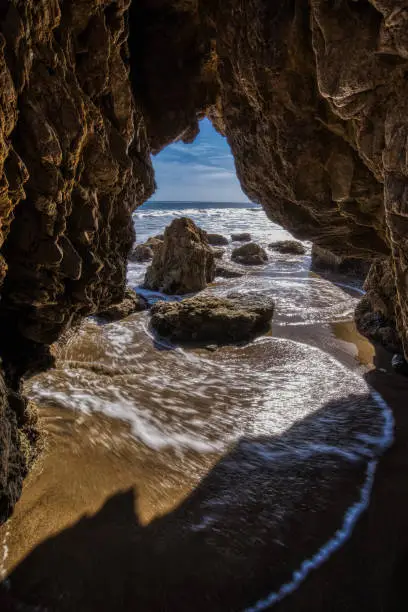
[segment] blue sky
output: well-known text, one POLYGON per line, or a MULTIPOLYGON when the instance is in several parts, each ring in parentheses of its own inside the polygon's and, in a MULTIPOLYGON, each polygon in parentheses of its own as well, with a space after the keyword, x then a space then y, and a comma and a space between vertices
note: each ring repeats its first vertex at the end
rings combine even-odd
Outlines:
POLYGON ((234 161, 226 139, 218 134, 206 118, 200 124, 200 133, 192 145, 179 142, 170 145, 159 154, 152 157, 156 175, 157 190, 152 199, 158 201, 188 201, 245 202, 249 200, 242 191, 235 173, 234 161))

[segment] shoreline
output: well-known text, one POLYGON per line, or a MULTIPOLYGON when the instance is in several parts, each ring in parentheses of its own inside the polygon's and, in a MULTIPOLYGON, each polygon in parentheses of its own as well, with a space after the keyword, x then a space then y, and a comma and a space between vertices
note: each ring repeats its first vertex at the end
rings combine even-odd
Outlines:
MULTIPOLYGON (((44 549, 48 549, 53 540, 58 541, 64 537, 64 530, 69 534, 73 530, 75 534, 79 526, 85 520, 91 527, 95 519, 103 533, 105 529, 108 535, 113 526, 114 517, 106 515, 103 506, 104 500, 111 499, 106 505, 115 504, 114 500, 121 497, 120 491, 128 491, 122 494, 122 500, 126 499, 126 521, 130 521, 129 528, 129 534, 135 531, 133 524, 135 518, 130 516, 130 504, 141 518, 137 519, 138 528, 136 528, 136 532, 141 528, 145 529, 142 540, 147 537, 145 533, 153 533, 157 530, 156 525, 162 523, 168 524, 171 516, 180 512, 199 482, 193 480, 187 488, 179 489, 171 502, 169 500, 167 505, 162 506, 162 511, 150 515, 150 519, 142 519, 144 514, 140 515, 140 501, 143 497, 143 487, 138 486, 138 498, 137 509, 134 501, 130 503, 130 498, 137 494, 133 488, 135 480, 134 461, 130 451, 126 458, 127 450, 124 454, 119 450, 123 442, 123 435, 122 426, 118 422, 112 424, 120 433, 118 450, 112 452, 112 442, 115 437, 108 433, 109 441, 105 448, 106 452, 106 460, 103 459, 103 446, 99 437, 96 447, 89 446, 89 439, 85 436, 82 446, 73 447, 72 440, 67 440, 67 456, 61 455, 61 449, 57 443, 49 455, 44 457, 44 470, 39 467, 30 475, 25 487, 22 499, 16 510, 16 515, 11 526, 11 532, 14 524, 16 527, 15 531, 28 549, 24 550, 24 546, 21 546, 20 551, 14 558, 12 562, 13 548, 15 552, 18 546, 13 538, 13 533, 9 534, 8 544, 12 554, 9 558, 10 568, 17 568, 12 581, 17 585, 17 592, 30 592, 29 584, 33 580, 41 582, 40 592, 44 593, 45 600, 53 594, 47 593, 46 578, 42 579, 40 574, 36 579, 37 570, 32 574, 33 567, 30 557, 19 566, 26 553, 34 548, 33 556, 39 555, 43 556, 45 552, 38 552, 44 549), (60 476, 65 472, 67 474, 71 472, 72 486, 78 486, 76 495, 69 491, 69 486, 62 497, 63 503, 56 499, 56 503, 50 505, 50 499, 47 495, 47 487, 53 489, 57 482, 64 482, 65 490, 68 482, 60 476), (34 527, 35 521, 27 523, 27 517, 35 516, 35 509, 47 498, 47 514, 53 517, 52 522, 44 527, 37 522, 37 527, 34 527), (52 481, 42 488, 40 484, 43 478, 52 481), (75 522, 85 513, 89 516, 78 523, 75 522), (74 481, 83 479, 83 487, 74 481), (30 491, 34 494, 34 498, 29 503, 30 491), (65 470, 61 471, 61 465, 65 465, 65 470), (32 539, 32 533, 36 533, 36 538, 32 539), (84 472, 84 465, 89 466, 84 472), (72 468, 76 464, 78 468, 72 468), (60 467, 57 466, 60 461, 60 467), (110 472, 106 472, 107 468, 110 472)), ((335 355, 336 359, 349 368, 354 364, 354 368, 367 378, 376 377, 376 370, 370 370, 370 364, 358 365, 358 355, 363 363, 369 361, 370 347, 369 342, 355 333, 354 324, 350 321, 343 324, 337 323, 331 325, 317 325, 292 329, 288 326, 279 327, 283 337, 302 336, 311 346, 313 338, 323 343, 323 350, 328 349, 329 354, 335 355), (355 349, 349 340, 354 337, 358 342, 359 348, 355 349), (343 336, 340 341, 339 336, 343 336)), ((299 602, 293 608, 291 603, 293 599, 297 600, 297 593, 307 588, 311 581, 315 582, 321 573, 326 574, 325 567, 333 562, 329 558, 318 571, 313 571, 305 582, 299 586, 295 592, 278 604, 285 610, 311 610, 307 607, 295 607, 299 602)), ((47 414, 47 411, 41 410, 41 419, 48 419, 50 431, 53 427, 58 429, 58 420, 65 428, 64 419, 68 417, 67 413, 57 415, 47 414)), ((266 593, 267 585, 266 577, 258 579, 254 577, 258 598, 253 600, 252 605, 259 599, 259 594, 266 593)), ((146 602, 149 601, 148 606, 140 609, 147 610, 162 610, 154 602, 154 594, 153 601, 149 598, 149 594, 145 593, 146 602)), ((89 424, 94 427, 96 421, 100 420, 102 431, 106 426, 107 421, 105 417, 94 417, 90 419, 95 421, 89 424)), ((215 463, 219 461, 219 457, 206 457, 209 461, 206 471, 211 472, 215 463)), ((115 553, 118 557, 128 556, 132 557, 132 552, 126 543, 126 549, 115 553)), ((392 386, 394 379, 401 379, 398 375, 379 373, 388 378, 386 382, 392 386)), ((378 472, 381 478, 383 471, 383 466, 385 459, 394 450, 392 449, 380 460, 378 472)), ((96 582, 93 588, 104 588, 100 578, 96 575, 96 582)), ((146 464, 142 460, 143 467, 140 477, 146 480, 146 464)), ((377 495, 377 488, 378 474, 375 481, 372 496, 377 495)), ((151 584, 153 575, 147 571, 146 581, 151 584)), ((68 543, 68 549, 64 546, 69 555, 74 554, 68 543)), ((68 578, 73 569, 65 568, 67 572, 66 578, 68 578)), ((217 592, 217 588, 213 584, 209 591, 217 592)), ((356 529, 358 534, 359 525, 365 517, 358 521, 356 529)), ((248 609, 262 609, 253 607, 247 601, 248 609)), ((369 515, 372 511, 372 500, 368 510, 369 515)), ((334 555, 336 559, 341 554, 338 550, 334 555)), ((172 529, 167 526, 166 530, 170 532, 170 542, 172 529)), ((169 464, 171 460, 171 454, 165 461, 169 464)), ((347 541, 341 550, 350 546, 347 541)), ((76 609, 91 610, 95 608, 74 608, 76 609)), ((200 455, 198 459, 202 462, 204 456, 200 455)), ((129 449, 135 445, 130 442, 129 449)), ((67 436, 61 430, 60 435, 67 436)), ((354 541, 354 532, 350 540, 354 541)), ((312 610, 317 610, 324 609, 317 607, 312 610)), ((223 609, 215 606, 214 610, 223 609)), ((88 419, 82 417, 83 423, 88 419)), ((99 432, 95 431, 96 438, 99 432)), ((184 610, 183 606, 179 608, 180 610, 184 610)), ((76 581, 70 581, 71 585, 76 581)), ((137 598, 137 592, 133 595, 137 598)), ((78 601, 83 597, 82 593, 78 601)), ((78 591, 75 596, 79 597, 78 591)), ((44 558, 47 559, 48 552, 44 558)), ((143 576, 144 571, 140 570, 143 576)), ((159 532, 163 531, 159 527, 159 532)), ((136 541, 140 538, 136 536, 136 541)), ((94 605, 89 602, 89 606, 94 605)), ((101 607, 100 609, 110 609, 101 607)), ((176 486, 173 492, 177 490, 176 486)), ((207 609, 199 607, 198 609, 207 609)), ((168 608, 172 610, 177 608, 168 608)), ((77 551, 74 556, 78 555, 77 551)), ((108 555, 112 554, 112 550, 108 555)), ((340 610, 343 608, 335 608, 340 610)))

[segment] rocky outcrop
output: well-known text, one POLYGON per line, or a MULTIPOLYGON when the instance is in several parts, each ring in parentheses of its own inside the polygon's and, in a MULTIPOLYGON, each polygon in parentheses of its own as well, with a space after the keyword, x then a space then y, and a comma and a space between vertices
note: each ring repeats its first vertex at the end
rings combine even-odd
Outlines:
POLYGON ((391 256, 396 299, 398 304, 397 327, 408 355, 408 251, 406 243, 408 216, 406 191, 408 182, 407 153, 408 84, 405 76, 408 64, 407 14, 405 4, 392 0, 347 2, 343 1, 311 0, 303 2, 250 0, 243 6, 240 0, 213 1, 199 4, 210 37, 214 38, 220 91, 216 103, 215 124, 228 138, 242 187, 251 200, 261 204, 270 218, 291 231, 297 238, 306 239, 340 256, 363 258, 391 256))
POLYGON ((151 323, 154 329, 162 336, 167 337, 174 341, 185 342, 226 343, 247 340, 259 333, 264 332, 274 313, 274 302, 270 298, 256 295, 246 295, 230 294, 225 298, 219 298, 211 296, 197 296, 177 302, 157 302, 151 310, 151 323))
POLYGON ((243 245, 234 249, 231 256, 232 260, 238 263, 245 265, 262 265, 268 262, 268 256, 265 250, 256 243, 251 242, 243 245))
POLYGON ((313 245, 312 250, 312 254, 311 269, 315 271, 329 271, 356 276, 363 279, 366 277, 370 269, 372 262, 361 259, 358 259, 350 257, 342 257, 331 252, 316 245, 313 245))
POLYGON ((181 294, 192 293, 203 289, 215 279, 215 264, 213 251, 209 245, 204 231, 197 227, 191 219, 183 217, 175 220, 165 229, 163 246, 155 252, 153 260, 146 272, 144 284, 148 288, 170 294, 181 294))
MULTIPOLYGON (((56 340, 62 331, 87 314, 94 314, 124 297, 127 254, 134 238, 131 214, 136 205, 142 203, 154 190, 154 181, 144 120, 138 95, 131 90, 128 63, 128 0, 11 0, 0 2, 0 68, 1 82, 0 105, 0 294, 0 347, 6 386, 19 396, 19 377, 50 365, 51 359, 42 347, 56 340)), ((10 510, 18 497, 25 471, 23 426, 15 415, 16 400, 11 404, 5 389, 1 390, 0 426, 0 522, 10 510)))
POLYGON ((98 313, 99 317, 107 321, 116 321, 127 317, 136 312, 139 312, 147 309, 147 301, 130 288, 127 288, 123 299, 118 304, 113 304, 106 309, 98 313))
POLYGON ((269 244, 269 248, 282 254, 286 254, 303 255, 306 253, 306 249, 302 243, 298 241, 290 240, 285 240, 283 241, 279 241, 269 244))

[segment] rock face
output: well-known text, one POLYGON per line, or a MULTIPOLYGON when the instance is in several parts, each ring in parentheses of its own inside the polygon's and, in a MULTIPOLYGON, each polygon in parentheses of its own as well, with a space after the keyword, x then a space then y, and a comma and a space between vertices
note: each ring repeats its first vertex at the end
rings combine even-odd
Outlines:
POLYGON ((191 341, 211 343, 225 343, 246 340, 265 330, 273 315, 274 309, 274 301, 262 296, 245 296, 234 294, 229 294, 226 299, 209 296, 197 296, 177 302, 156 302, 151 311, 151 324, 158 333, 175 341, 186 342, 191 341))
POLYGON ((215 263, 213 251, 209 245, 204 231, 197 227, 191 219, 183 217, 173 221, 165 230, 163 245, 155 254, 151 265, 147 270, 144 283, 147 288, 170 294, 181 294, 192 293, 204 289, 206 285, 215 279, 215 263))
MULTIPOLYGON (((0 105, 0 294, 0 349, 7 387, 19 392, 19 376, 33 370, 40 353, 48 360, 42 347, 56 340, 62 331, 83 316, 97 312, 124 297, 127 254, 134 238, 130 212, 153 192, 154 181, 144 120, 138 95, 131 90, 128 63, 128 0, 12 0, 0 2, 0 66, 1 82, 0 105)), ((22 428, 8 402, 8 395, 2 389, 0 415, 0 522, 10 511, 19 494, 24 470, 21 458, 23 446, 22 428)))
POLYGON ((246 265, 262 265, 268 262, 268 256, 265 250, 261 247, 255 243, 251 242, 235 249, 233 251, 231 256, 232 260, 238 263, 246 265))
POLYGON ((306 253, 306 249, 302 243, 298 241, 289 240, 281 241, 271 243, 268 247, 282 254, 288 254, 303 255, 306 253))
POLYGON ((408 60, 407 16, 405 3, 389 0, 356 2, 316 0, 302 2, 251 0, 243 6, 240 0, 212 1, 207 4, 206 22, 214 39, 220 90, 216 105, 216 125, 228 138, 242 187, 251 200, 262 204, 268 216, 288 229, 298 238, 307 239, 341 256, 364 258, 391 256, 397 308, 397 326, 408 356, 408 252, 406 240, 408 222, 407 193, 408 176, 407 153, 408 82, 405 77, 408 60))

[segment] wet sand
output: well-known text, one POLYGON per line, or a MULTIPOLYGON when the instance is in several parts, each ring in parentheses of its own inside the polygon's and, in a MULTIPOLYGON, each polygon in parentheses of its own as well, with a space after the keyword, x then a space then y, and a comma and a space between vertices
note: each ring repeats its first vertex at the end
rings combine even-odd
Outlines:
MULTIPOLYGON (((41 422, 46 433, 46 449, 26 482, 22 498, 10 523, 0 531, 0 543, 5 537, 8 554, 2 569, 10 575, 12 588, 8 598, 10 609, 15 609, 15 600, 43 606, 50 610, 94 610, 133 609, 148 610, 236 610, 249 608, 290 581, 294 571, 337 531, 346 509, 356 501, 356 490, 364 484, 366 469, 364 462, 327 463, 327 457, 297 464, 290 477, 299 480, 296 510, 283 531, 274 526, 277 506, 288 512, 283 500, 288 484, 288 463, 275 459, 272 465, 253 452, 253 440, 243 440, 221 453, 176 453, 170 448, 152 451, 146 445, 136 444, 129 424, 94 413, 90 416, 56 408, 41 408, 41 422), (327 484, 327 498, 335 496, 330 513, 319 511, 319 500, 324 498, 327 484)), ((396 584, 395 565, 399 563, 406 542, 405 515, 408 503, 402 503, 408 419, 404 415, 408 386, 401 376, 375 371, 372 346, 356 332, 350 321, 339 324, 276 328, 272 333, 319 347, 377 387, 392 407, 397 421, 397 442, 380 461, 369 509, 358 522, 350 541, 341 547, 277 606, 283 610, 403 610, 404 599, 396 584)), ((296 425, 278 438, 296 437, 296 425)), ((276 453, 276 439, 266 441, 276 453)))

